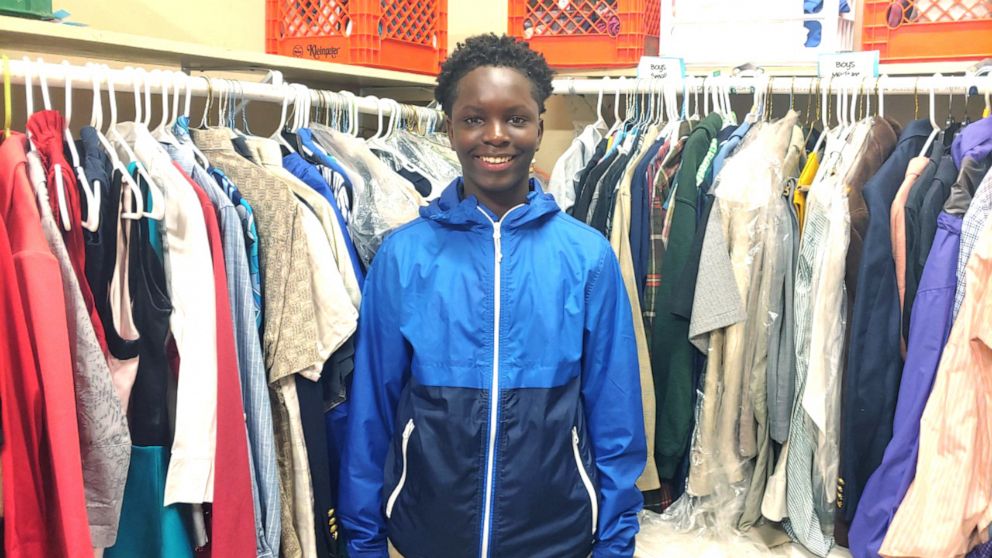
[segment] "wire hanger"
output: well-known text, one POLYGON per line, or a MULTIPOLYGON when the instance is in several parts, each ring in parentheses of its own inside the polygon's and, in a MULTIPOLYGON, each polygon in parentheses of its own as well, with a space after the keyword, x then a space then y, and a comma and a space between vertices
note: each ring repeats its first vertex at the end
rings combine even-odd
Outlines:
POLYGON ((888 80, 888 76, 884 74, 876 80, 876 88, 878 95, 878 116, 884 118, 885 114, 884 102, 885 96, 885 87, 884 82, 888 80))
POLYGON ((68 147, 73 167, 76 173, 79 186, 86 199, 86 218, 80 222, 82 227, 91 232, 95 232, 99 226, 100 204, 100 192, 92 187, 81 164, 78 152, 70 131, 70 125, 72 113, 72 76, 68 61, 63 61, 65 85, 65 113, 63 134, 68 147))
POLYGON ((930 121, 932 128, 932 130, 918 157, 924 157, 928 152, 934 140, 941 130, 936 121, 935 102, 935 92, 936 82, 942 75, 938 73, 931 79, 929 95, 930 107, 930 121))
POLYGON ((822 87, 819 81, 818 86, 820 90, 820 99, 817 105, 817 111, 822 125, 820 134, 812 150, 813 153, 817 153, 822 145, 825 143, 829 128, 829 92, 832 79, 828 80, 827 87, 822 87))

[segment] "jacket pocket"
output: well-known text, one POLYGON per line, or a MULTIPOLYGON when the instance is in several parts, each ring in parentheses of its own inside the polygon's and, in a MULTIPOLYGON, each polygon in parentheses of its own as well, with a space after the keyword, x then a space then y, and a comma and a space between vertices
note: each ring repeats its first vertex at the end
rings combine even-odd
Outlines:
POLYGON ((591 506, 592 522, 592 526, 591 530, 593 535, 596 533, 598 521, 598 500, 597 493, 594 487, 591 479, 583 463, 579 447, 579 442, 578 427, 573 427, 571 432, 572 434, 572 445, 573 453, 578 473, 588 495, 591 506))
POLYGON ((415 427, 413 420, 410 418, 405 427, 402 436, 402 469, 399 481, 387 500, 386 511, 386 518, 391 518, 393 509, 396 502, 402 491, 406 481, 408 464, 407 456, 409 440, 415 427))

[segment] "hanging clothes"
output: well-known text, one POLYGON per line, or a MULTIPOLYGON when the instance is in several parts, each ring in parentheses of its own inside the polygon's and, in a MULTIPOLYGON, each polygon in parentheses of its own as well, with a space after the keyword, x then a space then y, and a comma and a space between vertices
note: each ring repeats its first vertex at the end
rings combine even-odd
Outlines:
POLYGON ((696 223, 697 184, 696 175, 712 140, 720 129, 722 121, 719 115, 710 114, 690 134, 683 149, 679 170, 676 177, 672 203, 665 217, 673 220, 662 264, 662 281, 655 302, 655 316, 650 341, 652 349, 652 373, 654 377, 658 415, 657 429, 663 437, 656 447, 656 459, 660 477, 664 479, 672 479, 688 447, 691 415, 691 392, 693 388, 693 350, 688 341, 689 321, 671 314, 668 309, 674 284, 663 279, 678 277, 687 260, 696 223))
POLYGON ((3 274, 7 302, 5 326, 8 345, 3 352, 13 357, 6 366, 2 409, 5 439, 0 453, 3 457, 3 483, 5 540, 18 545, 9 547, 11 557, 44 557, 51 556, 88 557, 93 555, 83 484, 82 463, 66 312, 63 297, 56 295, 63 292, 60 267, 45 238, 26 167, 27 137, 12 131, 0 145, 0 220, 3 224, 2 250, 10 255, 0 258, 6 268, 3 274))
POLYGON ((277 460, 280 477, 282 512, 282 546, 288 555, 311 557, 316 554, 312 511, 312 497, 309 482, 305 448, 293 375, 312 368, 319 363, 316 346, 317 334, 313 306, 308 298, 313 276, 309 266, 291 265, 291 261, 304 261, 307 257, 306 242, 299 215, 300 210, 288 188, 274 176, 240 156, 233 147, 230 129, 191 130, 192 139, 213 163, 229 177, 250 200, 260 226, 260 262, 265 278, 263 286, 266 305, 263 346, 270 387, 276 400, 273 410, 277 460))
POLYGON ((34 151, 27 154, 28 174, 37 197, 43 231, 53 254, 58 259, 61 273, 71 354, 73 361, 73 382, 79 431, 84 488, 92 544, 97 551, 113 545, 117 537, 125 482, 130 460, 131 436, 126 418, 112 382, 109 366, 99 343, 60 231, 48 205, 44 166, 34 151))
POLYGON ((978 371, 989 370, 992 365, 991 341, 987 337, 990 305, 981 302, 992 265, 992 231, 985 227, 967 266, 970 288, 966 291, 964 303, 942 354, 931 394, 921 418, 919 456, 915 477, 886 534, 879 553, 886 556, 961 556, 988 535, 984 531, 992 521, 992 505, 987 480, 990 435, 988 431, 986 388, 978 371))
MULTIPOLYGON (((249 459, 255 517, 257 556, 261 558, 278 556, 281 530, 280 500, 269 397, 254 306, 250 266, 251 256, 246 244, 246 237, 251 238, 253 226, 251 206, 244 200, 239 200, 240 213, 219 184, 195 160, 187 127, 178 125, 175 129, 177 142, 166 148, 182 170, 191 176, 215 208, 221 232, 230 308, 235 336, 242 400, 247 426, 250 452, 249 459)), ((257 245, 253 251, 257 259, 257 245)))
POLYGON ((85 270, 85 241, 81 226, 81 212, 77 180, 70 163, 65 159, 63 139, 64 120, 58 111, 39 111, 29 117, 26 126, 35 149, 39 155, 46 171, 46 183, 49 189, 49 202, 54 215, 61 215, 59 196, 56 191, 61 180, 61 189, 71 228, 63 233, 68 251, 85 301, 92 318, 95 332, 106 353, 107 345, 102 325, 97 316, 93 296, 88 285, 85 270))
POLYGON ((868 218, 863 238, 861 266, 857 273, 858 286, 855 292, 849 292, 849 302, 853 307, 848 329, 847 365, 845 370, 842 409, 843 421, 840 452, 843 457, 839 474, 838 503, 848 520, 852 519, 865 482, 880 462, 885 448, 892 435, 892 425, 903 361, 901 354, 899 297, 893 251, 890 208, 907 173, 908 166, 925 144, 932 128, 929 120, 916 120, 906 127, 892 152, 862 189, 868 218))
POLYGON ((893 426, 893 434, 879 466, 867 481, 849 532, 850 549, 855 558, 878 557, 883 538, 915 474, 919 446, 920 418, 927 403, 943 349, 951 329, 952 297, 956 284, 955 267, 960 240, 961 217, 942 213, 938 222, 938 232, 920 283, 920 289, 915 303, 919 309, 915 314, 909 340, 909 349, 902 374, 893 426))

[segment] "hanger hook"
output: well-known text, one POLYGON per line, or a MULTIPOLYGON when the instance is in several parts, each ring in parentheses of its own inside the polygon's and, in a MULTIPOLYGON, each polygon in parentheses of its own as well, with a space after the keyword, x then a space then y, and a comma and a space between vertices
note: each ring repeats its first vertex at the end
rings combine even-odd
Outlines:
POLYGON ((12 113, 11 86, 11 81, 10 61, 6 54, 2 54, 3 74, 4 109, 4 136, 5 138, 10 136, 12 113))
POLYGON ((936 121, 935 93, 936 83, 942 76, 938 73, 932 77, 929 90, 930 112, 930 121, 933 129, 935 130, 940 129, 936 121))
POLYGON ((65 127, 69 128, 71 122, 72 108, 72 89, 73 79, 71 75, 71 68, 67 60, 63 60, 62 64, 64 69, 65 95, 65 127))

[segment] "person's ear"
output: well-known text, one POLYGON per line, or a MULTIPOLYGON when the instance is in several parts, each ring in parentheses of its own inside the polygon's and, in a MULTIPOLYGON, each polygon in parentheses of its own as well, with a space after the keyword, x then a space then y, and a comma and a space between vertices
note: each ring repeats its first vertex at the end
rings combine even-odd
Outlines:
POLYGON ((537 142, 535 150, 541 149, 540 148, 543 137, 544 127, 544 120, 539 118, 538 131, 537 142))
POLYGON ((446 132, 450 145, 454 146, 453 129, 452 122, 450 116, 445 114, 444 121, 446 132))

